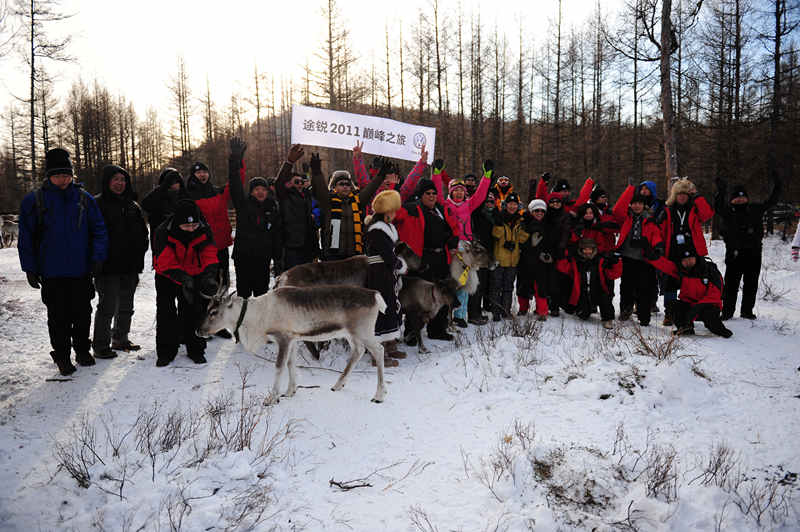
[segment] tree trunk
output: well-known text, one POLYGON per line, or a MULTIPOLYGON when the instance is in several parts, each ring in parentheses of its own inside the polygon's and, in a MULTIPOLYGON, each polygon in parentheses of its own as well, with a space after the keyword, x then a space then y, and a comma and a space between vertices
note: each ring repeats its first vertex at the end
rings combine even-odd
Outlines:
POLYGON ((660 99, 663 122, 663 140, 665 160, 665 191, 669 190, 671 178, 678 176, 678 157, 675 136, 675 121, 672 96, 671 73, 670 69, 673 38, 671 19, 671 10, 672 0, 662 0, 660 47, 660 78, 661 92, 660 99))

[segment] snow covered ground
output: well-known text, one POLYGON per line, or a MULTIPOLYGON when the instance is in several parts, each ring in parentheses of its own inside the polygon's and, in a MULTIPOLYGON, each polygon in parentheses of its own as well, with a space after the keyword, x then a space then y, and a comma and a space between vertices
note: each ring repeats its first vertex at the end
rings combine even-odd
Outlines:
MULTIPOLYGON (((403 531, 496 530, 798 530, 800 526, 800 415, 800 362, 797 335, 800 324, 800 266, 789 261, 789 246, 771 237, 765 244, 763 280, 753 322, 735 318, 727 324, 735 333, 729 341, 712 336, 699 324, 696 337, 672 342, 667 329, 657 324, 642 331, 643 341, 630 323, 607 333, 595 317, 587 323, 566 315, 540 324, 524 320, 465 330, 455 345, 429 341, 433 353, 419 357, 413 347, 398 368, 387 369, 387 402, 370 404, 376 376, 365 356, 342 392, 329 391, 347 360, 341 345, 324 352, 321 362, 305 357, 297 395, 269 408, 261 405, 273 377, 274 345, 254 357, 226 339, 210 341, 206 365, 193 365, 182 351, 171 367, 155 368, 155 299, 152 271, 141 276, 131 337, 144 350, 78 370, 73 379, 60 381, 50 357, 44 306, 20 270, 15 248, 0 252, 0 530, 399 530, 403 531), (775 301, 761 299, 768 285, 775 301)), ((722 269, 723 243, 712 242, 711 255, 722 269)))

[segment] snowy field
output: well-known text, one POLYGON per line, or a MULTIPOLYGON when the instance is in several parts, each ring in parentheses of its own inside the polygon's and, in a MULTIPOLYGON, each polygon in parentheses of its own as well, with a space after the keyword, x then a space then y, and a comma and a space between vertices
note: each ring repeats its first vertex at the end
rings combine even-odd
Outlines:
MULTIPOLYGON (((155 297, 152 271, 141 275, 131 338, 144 349, 76 371, 72 379, 61 380, 50 357, 44 306, 21 272, 15 248, 0 252, 0 530, 187 530, 465 531, 502 530, 800 530, 800 348, 800 265, 789 260, 789 244, 767 239, 755 323, 737 317, 726 324, 735 334, 728 340, 715 337, 698 324, 697 336, 674 341, 660 323, 640 331, 632 323, 604 332, 596 315, 587 323, 565 315, 540 323, 520 320, 465 330, 454 344, 430 341, 431 355, 420 356, 408 347, 409 358, 387 372, 387 402, 370 404, 377 377, 366 355, 342 392, 329 391, 347 360, 343 347, 335 345, 318 361, 300 359, 298 394, 268 408, 262 404, 273 377, 274 345, 256 355, 245 353, 230 340, 214 339, 209 344, 206 365, 194 365, 182 351, 168 368, 155 368, 155 297)), ((712 242, 711 255, 722 270, 723 243, 712 242)))

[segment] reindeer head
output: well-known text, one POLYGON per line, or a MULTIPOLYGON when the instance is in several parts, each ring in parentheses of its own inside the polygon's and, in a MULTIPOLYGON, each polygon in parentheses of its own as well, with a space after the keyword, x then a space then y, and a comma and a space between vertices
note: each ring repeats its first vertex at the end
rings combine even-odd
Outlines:
POLYGON ((237 297, 235 291, 229 294, 211 298, 206 314, 201 324, 196 331, 197 335, 206 338, 223 329, 234 330, 239 317, 242 305, 242 299, 237 297))
POLYGON ((461 253, 462 259, 466 265, 476 269, 490 267, 490 256, 488 250, 478 242, 474 241, 473 242, 461 240, 458 245, 458 251, 461 253))

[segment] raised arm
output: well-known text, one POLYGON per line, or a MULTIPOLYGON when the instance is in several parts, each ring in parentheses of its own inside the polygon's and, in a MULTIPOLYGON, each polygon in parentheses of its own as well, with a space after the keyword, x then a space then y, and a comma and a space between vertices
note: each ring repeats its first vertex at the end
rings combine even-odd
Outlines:
POLYGON ((584 184, 581 189, 573 207, 576 208, 588 202, 591 196, 591 192, 593 188, 594 184, 594 180, 590 177, 585 180, 584 184))
POLYGON ((353 172, 354 179, 358 188, 361 189, 367 186, 370 180, 370 176, 363 161, 363 142, 359 143, 358 140, 352 151, 353 153, 353 166, 354 174, 353 172))
POLYGON ((245 204, 246 198, 243 184, 241 180, 244 153, 247 146, 245 142, 239 137, 233 137, 229 142, 230 149, 228 175, 228 189, 235 208, 237 212, 241 210, 245 204))
POLYGON ((296 161, 303 157, 304 151, 300 145, 296 144, 291 147, 287 155, 287 159, 281 166, 276 180, 275 187, 278 198, 281 201, 285 200, 288 195, 287 185, 289 180, 292 178, 292 168, 296 161))
POLYGON ((469 209, 471 213, 481 206, 484 202, 488 193, 491 183, 491 179, 494 167, 494 162, 487 159, 483 165, 483 176, 476 190, 468 200, 469 209))
POLYGON ((381 158, 381 167, 375 176, 359 193, 359 202, 363 210, 371 201, 378 189, 385 179, 387 173, 391 166, 391 162, 385 158, 381 158))
POLYGON ((444 205, 446 199, 446 195, 444 194, 443 187, 442 171, 444 170, 444 161, 441 159, 436 159, 433 164, 432 179, 437 192, 437 200, 440 204, 444 205))
POLYGON ((632 185, 628 185, 612 208, 612 215, 616 220, 621 222, 626 217, 627 211, 634 194, 635 187, 632 185))
POLYGON ((409 173, 400 189, 401 198, 402 202, 406 202, 415 189, 417 184, 427 167, 427 160, 428 154, 424 144, 421 149, 421 153, 420 158, 416 164, 409 173))

